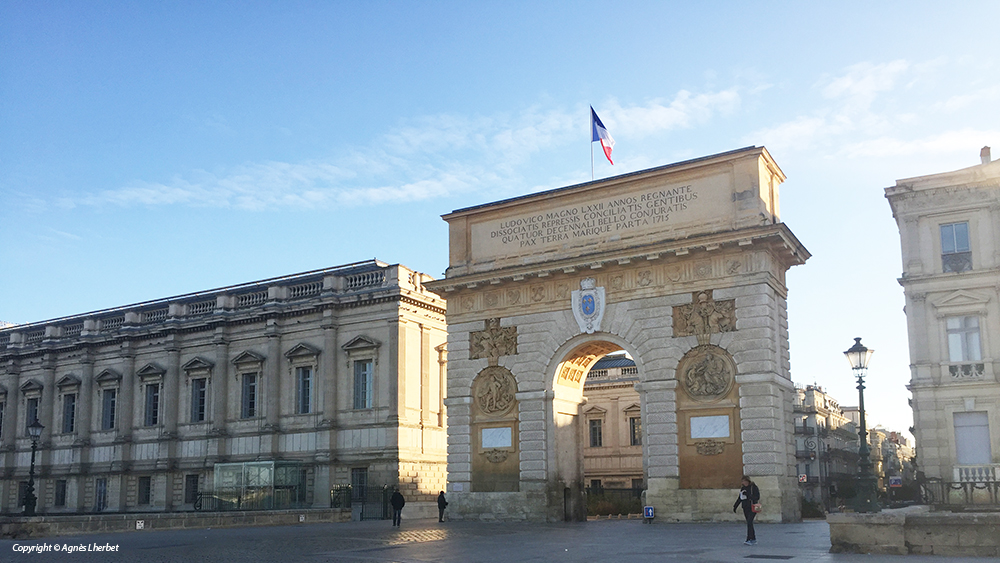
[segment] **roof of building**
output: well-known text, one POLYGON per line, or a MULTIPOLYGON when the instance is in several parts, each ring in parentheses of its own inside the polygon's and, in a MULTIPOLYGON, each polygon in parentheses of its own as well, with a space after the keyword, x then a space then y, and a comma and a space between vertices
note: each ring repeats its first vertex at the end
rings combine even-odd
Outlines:
POLYGON ((591 368, 591 371, 595 370, 635 366, 635 362, 623 355, 619 355, 609 355, 602 358, 591 368))

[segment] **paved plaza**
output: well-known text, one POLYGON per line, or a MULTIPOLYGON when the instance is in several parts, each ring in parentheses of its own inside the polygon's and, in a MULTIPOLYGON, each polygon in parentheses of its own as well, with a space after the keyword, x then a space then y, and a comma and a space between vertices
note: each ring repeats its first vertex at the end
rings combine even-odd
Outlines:
POLYGON ((733 523, 696 523, 648 525, 636 520, 554 524, 447 522, 405 520, 401 529, 392 528, 388 521, 315 524, 281 527, 154 531, 62 537, 23 541, 0 540, 0 561, 71 562, 253 562, 257 561, 306 562, 490 563, 531 562, 547 563, 597 561, 634 562, 666 561, 708 563, 744 561, 837 562, 997 562, 993 559, 928 556, 890 556, 829 554, 829 531, 825 521, 810 521, 793 524, 761 524, 757 526, 758 546, 743 546, 745 526, 733 523), (64 552, 65 546, 110 546, 114 551, 64 552), (32 546, 50 547, 42 553, 25 553, 14 550, 32 546))

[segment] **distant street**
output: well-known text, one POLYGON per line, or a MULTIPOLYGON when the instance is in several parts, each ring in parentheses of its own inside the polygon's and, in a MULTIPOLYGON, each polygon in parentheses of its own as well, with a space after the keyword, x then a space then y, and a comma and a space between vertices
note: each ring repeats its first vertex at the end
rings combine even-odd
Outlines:
POLYGON ((524 524, 420 521, 405 521, 398 531, 388 521, 320 524, 285 527, 156 531, 53 538, 25 541, 0 540, 0 561, 67 562, 207 562, 220 563, 273 562, 354 562, 445 563, 578 562, 586 561, 731 563, 735 561, 846 562, 870 563, 969 562, 997 563, 994 559, 909 556, 829 555, 829 532, 826 522, 812 521, 795 524, 757 524, 758 546, 743 546, 744 525, 731 523, 710 523, 647 525, 638 520, 556 524, 524 524), (63 546, 101 546, 105 551, 65 553, 63 546), (52 550, 31 554, 14 552, 14 545, 19 549, 49 546, 52 550))

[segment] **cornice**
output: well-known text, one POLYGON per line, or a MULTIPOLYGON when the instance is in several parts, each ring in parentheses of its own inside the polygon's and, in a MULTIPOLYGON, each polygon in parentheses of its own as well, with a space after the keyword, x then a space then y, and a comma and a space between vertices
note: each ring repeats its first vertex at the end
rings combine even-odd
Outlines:
POLYGON ((425 283, 426 287, 438 293, 448 293, 506 282, 520 282, 530 278, 544 279, 555 274, 571 274, 588 270, 598 270, 607 265, 624 265, 637 262, 653 262, 671 257, 686 258, 694 254, 711 253, 724 249, 737 249, 744 250, 748 247, 767 248, 773 252, 777 248, 786 268, 803 263, 812 256, 784 223, 702 235, 638 246, 624 250, 615 250, 585 254, 580 256, 521 266, 517 266, 450 277, 425 283))

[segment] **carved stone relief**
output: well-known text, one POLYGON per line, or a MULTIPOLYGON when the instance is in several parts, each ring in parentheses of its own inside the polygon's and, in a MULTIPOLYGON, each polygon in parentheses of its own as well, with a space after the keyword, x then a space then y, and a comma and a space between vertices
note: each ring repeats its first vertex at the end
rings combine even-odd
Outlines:
POLYGON ((680 385, 691 398, 698 401, 707 402, 718 400, 727 395, 732 388, 736 372, 735 365, 730 355, 722 348, 712 345, 700 345, 690 350, 681 360, 678 365, 677 376, 680 381, 680 385))
POLYGON ((713 300, 711 291, 695 292, 692 303, 687 305, 674 306, 673 310, 674 332, 675 337, 694 335, 698 337, 698 342, 703 345, 709 343, 709 336, 714 333, 734 331, 736 329, 735 300, 727 300, 717 301, 713 300))
POLYGON ((485 321, 485 330, 470 333, 470 359, 488 359, 490 366, 497 365, 500 356, 517 354, 517 328, 513 326, 509 327, 500 327, 500 318, 490 318, 485 321))
POLYGON ((707 456, 714 455, 718 455, 722 453, 724 449, 725 443, 720 441, 711 440, 702 441, 696 442, 696 450, 699 455, 707 456))
POLYGON ((481 453, 485 458, 488 461, 492 463, 501 463, 505 461, 508 457, 509 453, 507 450, 499 449, 488 449, 490 450, 485 450, 481 453))
POLYGON ((472 391, 477 407, 485 414, 492 416, 501 416, 509 412, 515 403, 515 394, 517 390, 516 380, 511 372, 504 367, 492 365, 483 369, 473 382, 472 391))

